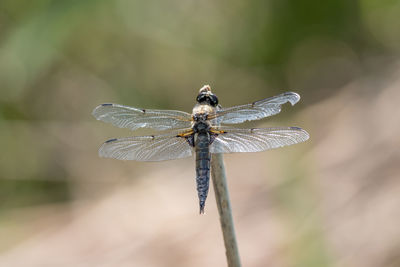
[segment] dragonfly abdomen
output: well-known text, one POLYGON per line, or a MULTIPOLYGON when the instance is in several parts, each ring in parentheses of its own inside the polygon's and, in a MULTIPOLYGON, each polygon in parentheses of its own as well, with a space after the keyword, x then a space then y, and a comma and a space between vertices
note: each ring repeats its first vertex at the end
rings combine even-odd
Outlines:
POLYGON ((210 139, 209 135, 206 131, 205 133, 198 133, 195 144, 196 160, 196 181, 199 201, 200 209, 200 213, 204 213, 205 202, 207 197, 209 188, 210 168, 210 156, 209 147, 210 139))

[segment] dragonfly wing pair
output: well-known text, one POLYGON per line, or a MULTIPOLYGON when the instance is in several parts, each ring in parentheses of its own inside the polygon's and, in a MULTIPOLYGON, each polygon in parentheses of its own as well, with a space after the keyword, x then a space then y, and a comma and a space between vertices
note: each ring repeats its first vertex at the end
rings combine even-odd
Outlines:
MULTIPOLYGON (((94 109, 93 114, 97 119, 110 123, 118 127, 134 130, 141 128, 150 128, 156 130, 169 130, 169 132, 161 135, 139 136, 108 140, 102 145, 99 151, 100 156, 110 158, 125 160, 148 161, 158 161, 184 158, 192 155, 192 147, 186 137, 193 134, 192 125, 192 115, 186 112, 171 110, 163 110, 141 109, 115 104, 102 104, 94 109)), ((289 102, 293 105, 299 101, 300 97, 297 93, 288 92, 276 96, 244 105, 220 109, 210 116, 210 121, 213 126, 211 130, 216 133, 215 138, 210 147, 210 153, 257 152, 298 143, 308 139, 308 133, 300 128, 295 127, 277 128, 266 128, 244 129, 232 128, 216 125, 223 124, 233 124, 260 119, 277 114, 281 111, 281 105, 289 102)))

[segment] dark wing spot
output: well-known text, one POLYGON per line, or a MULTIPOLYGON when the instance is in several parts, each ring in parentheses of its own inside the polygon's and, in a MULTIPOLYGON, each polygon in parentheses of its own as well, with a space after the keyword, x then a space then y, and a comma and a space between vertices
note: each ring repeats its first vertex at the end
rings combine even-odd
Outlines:
POLYGON ((156 139, 155 138, 155 136, 153 135, 151 135, 152 140, 156 139))
POLYGON ((301 128, 297 127, 290 127, 290 129, 295 130, 303 130, 301 128))
POLYGON ((113 142, 118 140, 115 138, 108 140, 104 143, 108 143, 113 142))
POLYGON ((105 104, 101 104, 101 106, 112 106, 114 104, 108 103, 103 103, 105 104))
POLYGON ((195 146, 194 138, 194 134, 191 135, 186 137, 184 137, 190 146, 193 147, 195 146))
POLYGON ((256 103, 257 102, 252 102, 251 105, 251 107, 254 107, 256 103))
POLYGON ((146 110, 144 109, 141 110, 143 111, 141 112, 146 113, 146 110))
POLYGON ((218 134, 210 134, 209 146, 210 145, 211 145, 218 136, 218 134))
POLYGON ((256 128, 251 128, 250 131, 252 133, 254 133, 255 129, 256 128))

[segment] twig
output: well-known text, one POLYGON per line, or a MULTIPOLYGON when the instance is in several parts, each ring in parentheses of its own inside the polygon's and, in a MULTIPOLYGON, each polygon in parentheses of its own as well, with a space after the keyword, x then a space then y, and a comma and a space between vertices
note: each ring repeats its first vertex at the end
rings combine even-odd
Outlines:
POLYGON ((222 154, 213 154, 211 161, 211 170, 212 178, 216 200, 219 213, 220 217, 221 228, 223 233, 224 242, 226 251, 226 255, 229 267, 239 267, 241 266, 238 248, 235 234, 233 221, 232 217, 232 213, 228 190, 227 186, 226 177, 222 154))

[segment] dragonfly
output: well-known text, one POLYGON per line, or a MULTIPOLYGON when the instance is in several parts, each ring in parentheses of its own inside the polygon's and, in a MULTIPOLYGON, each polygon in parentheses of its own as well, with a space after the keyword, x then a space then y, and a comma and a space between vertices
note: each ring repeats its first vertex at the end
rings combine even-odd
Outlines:
POLYGON ((212 154, 221 153, 248 152, 258 152, 299 143, 307 140, 310 136, 306 131, 298 127, 250 128, 236 128, 228 125, 242 123, 249 121, 257 120, 277 114, 281 111, 281 106, 286 103, 295 104, 300 100, 299 94, 292 92, 287 92, 248 104, 224 108, 219 104, 217 95, 213 94, 209 85, 205 85, 200 89, 196 99, 196 103, 191 114, 186 112, 173 110, 144 109, 109 103, 99 105, 93 111, 93 116, 97 119, 115 126, 132 130, 136 130, 140 128, 147 128, 159 132, 158 134, 143 136, 134 136, 123 138, 114 138, 107 141, 99 148, 99 157, 111 158, 122 160, 149 161, 159 161, 185 158, 195 154, 196 166, 196 183, 200 210, 200 214, 204 213, 205 204, 209 190, 210 168, 210 162, 212 154))

